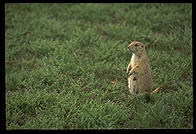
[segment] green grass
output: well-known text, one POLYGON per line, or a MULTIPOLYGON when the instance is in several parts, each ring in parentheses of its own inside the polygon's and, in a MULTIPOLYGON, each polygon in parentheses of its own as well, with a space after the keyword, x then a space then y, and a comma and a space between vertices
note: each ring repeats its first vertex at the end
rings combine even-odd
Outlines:
POLYGON ((6 104, 6 129, 73 129, 77 128, 82 129, 90 128, 97 129, 110 128, 108 129, 125 128, 193 128, 193 100, 192 57, 192 4, 128 4, 5 4, 5 52, 6 104), (163 85, 159 92, 150 97, 148 100, 143 96, 134 97, 129 93, 127 85, 127 78, 125 70, 130 60, 132 54, 126 49, 129 42, 135 40, 141 41, 146 45, 152 71, 152 75, 154 83, 154 88, 163 85), (114 85, 110 81, 115 81, 114 85))

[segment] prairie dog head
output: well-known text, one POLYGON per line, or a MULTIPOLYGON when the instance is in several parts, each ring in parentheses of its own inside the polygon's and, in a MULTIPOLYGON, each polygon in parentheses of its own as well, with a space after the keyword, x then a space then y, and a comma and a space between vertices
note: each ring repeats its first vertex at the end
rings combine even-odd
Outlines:
POLYGON ((138 41, 135 41, 131 42, 128 46, 128 50, 137 55, 137 56, 141 56, 144 52, 145 54, 145 46, 143 45, 144 44, 138 41))

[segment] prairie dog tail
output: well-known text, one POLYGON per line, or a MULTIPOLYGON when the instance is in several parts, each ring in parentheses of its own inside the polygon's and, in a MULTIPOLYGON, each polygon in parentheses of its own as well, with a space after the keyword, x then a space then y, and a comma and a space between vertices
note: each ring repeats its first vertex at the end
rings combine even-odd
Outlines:
POLYGON ((150 94, 153 94, 158 92, 158 90, 163 86, 159 86, 159 87, 153 90, 150 94))

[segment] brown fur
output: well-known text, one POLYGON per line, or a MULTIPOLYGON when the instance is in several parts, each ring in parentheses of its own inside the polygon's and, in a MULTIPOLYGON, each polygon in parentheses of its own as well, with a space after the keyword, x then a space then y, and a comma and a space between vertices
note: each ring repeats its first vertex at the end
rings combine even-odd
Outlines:
POLYGON ((137 90, 139 94, 144 93, 142 92, 147 92, 152 94, 158 91, 159 88, 153 91, 152 92, 153 84, 151 73, 151 69, 149 63, 149 59, 146 53, 145 47, 142 42, 135 41, 128 45, 128 49, 133 53, 133 55, 129 64, 127 68, 127 69, 126 73, 129 75, 128 79, 129 89, 131 93, 135 94, 134 91, 135 90, 137 90), (133 80, 136 79, 135 81, 133 80))

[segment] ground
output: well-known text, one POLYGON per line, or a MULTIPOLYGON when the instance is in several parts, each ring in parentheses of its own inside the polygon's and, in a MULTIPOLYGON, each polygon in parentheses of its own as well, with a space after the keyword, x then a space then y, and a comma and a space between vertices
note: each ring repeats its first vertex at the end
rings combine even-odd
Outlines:
POLYGON ((152 3, 146 4, 141 3, 137 4, 132 3, 126 4, 94 4, 86 3, 81 4, 77 3, 73 4, 27 4, 11 4, 5 4, 5 74, 6 84, 5 94, 6 110, 6 129, 72 129, 79 128, 83 129, 90 128, 98 129, 105 128, 109 128, 113 129, 120 128, 193 128, 193 95, 192 62, 192 4, 171 4, 152 3), (163 86, 158 93, 154 94, 147 99, 143 96, 134 97, 129 92, 125 71, 132 55, 127 49, 127 45, 134 40, 140 41, 146 46, 148 55, 150 59, 150 64, 155 88, 161 85, 163 86))

